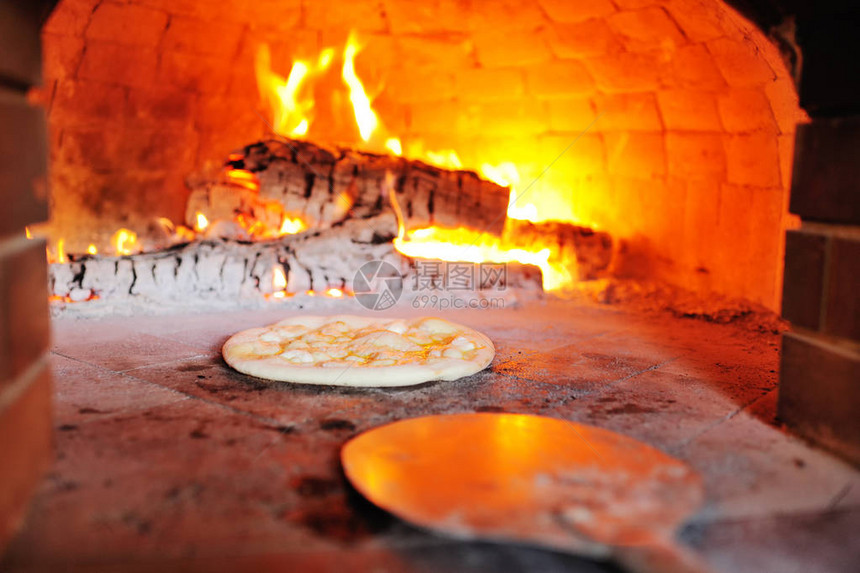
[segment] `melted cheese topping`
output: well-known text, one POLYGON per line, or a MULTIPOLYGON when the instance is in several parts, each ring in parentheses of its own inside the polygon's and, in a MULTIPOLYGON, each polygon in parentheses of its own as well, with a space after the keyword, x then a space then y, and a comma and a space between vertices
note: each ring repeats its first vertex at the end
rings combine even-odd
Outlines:
POLYGON ((233 345, 232 350, 235 357, 244 360, 271 358, 276 357, 293 367, 376 367, 426 363, 441 360, 474 360, 482 349, 486 352, 488 344, 476 337, 464 332, 464 328, 444 320, 436 318, 377 320, 359 327, 353 317, 335 317, 321 325, 306 324, 290 319, 258 330, 256 338, 233 345))

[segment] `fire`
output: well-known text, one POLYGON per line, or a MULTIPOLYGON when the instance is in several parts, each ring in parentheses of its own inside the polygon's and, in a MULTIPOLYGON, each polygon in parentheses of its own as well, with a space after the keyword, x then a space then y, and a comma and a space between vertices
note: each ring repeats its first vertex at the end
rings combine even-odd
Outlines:
POLYGON ((255 63, 255 67, 258 89, 265 105, 272 111, 273 116, 272 127, 275 133, 298 137, 306 135, 313 119, 314 101, 312 91, 304 89, 308 79, 325 71, 331 63, 334 55, 333 49, 326 49, 321 52, 316 63, 300 60, 294 61, 288 77, 285 78, 271 70, 271 55, 267 45, 262 45, 258 50, 255 63))
POLYGON ((453 229, 435 226, 411 231, 407 237, 403 215, 395 194, 389 173, 386 181, 389 191, 389 199, 398 223, 398 234, 393 240, 394 247, 403 254, 412 258, 435 259, 452 262, 491 263, 511 263, 516 262, 538 266, 542 272, 542 286, 546 291, 560 290, 574 282, 576 261, 565 260, 551 248, 533 244, 526 248, 513 239, 506 236, 501 237, 467 228, 461 227, 453 229))
POLYGON ((194 229, 199 233, 203 232, 209 226, 209 222, 206 216, 202 213, 198 211, 195 215, 195 224, 194 229))
POLYGON ((279 230, 279 235, 281 236, 299 233, 307 229, 307 226, 301 218, 292 218, 285 216, 279 230))
POLYGON ((27 226, 25 226, 25 235, 27 239, 32 239, 33 237, 32 233, 29 227, 27 226))
POLYGON ((399 157, 403 155, 402 144, 399 138, 388 138, 385 143, 385 148, 393 154, 399 157))
POLYGON ((496 183, 501 186, 510 188, 509 202, 507 212, 507 216, 512 219, 525 220, 533 222, 539 221, 538 212, 537 207, 532 203, 525 203, 518 195, 517 187, 520 185, 520 175, 516 165, 510 162, 504 162, 497 165, 486 163, 481 165, 479 171, 483 177, 496 183))
POLYGON ((250 171, 238 169, 230 169, 225 172, 225 177, 232 183, 255 192, 259 191, 260 183, 256 175, 250 171))
POLYGON ((111 239, 111 241, 117 255, 132 255, 137 245, 137 234, 125 228, 122 228, 115 232, 111 239))
MULTIPOLYGON (((524 201, 520 195, 530 187, 523 185, 520 166, 507 162, 495 164, 476 161, 466 164, 455 149, 425 150, 421 140, 403 140, 388 132, 356 70, 356 59, 363 47, 355 33, 351 33, 342 50, 340 78, 330 75, 343 86, 339 96, 346 95, 352 107, 352 116, 365 149, 372 151, 387 151, 396 156, 419 160, 448 169, 475 169, 485 178, 509 189, 508 219, 537 222, 557 217, 569 218, 570 208, 560 196, 556 204, 542 196, 539 209, 535 203, 524 201)), ((398 220, 398 235, 394 240, 394 247, 406 256, 458 262, 524 263, 541 267, 545 290, 560 290, 574 281, 576 261, 563 260, 553 244, 526 244, 518 240, 513 225, 507 225, 505 233, 500 237, 463 227, 457 228, 428 227, 406 233, 402 214, 394 196, 393 181, 387 184, 391 201, 398 220)), ((270 111, 274 133, 298 138, 308 136, 315 119, 314 83, 332 67, 337 55, 333 47, 322 50, 316 58, 294 59, 286 78, 273 71, 269 47, 263 44, 257 51, 255 62, 256 78, 262 105, 270 111)), ((270 239, 303 232, 307 229, 306 221, 292 213, 286 213, 279 204, 253 217, 238 215, 233 219, 253 239, 270 239)), ((195 212, 192 229, 161 219, 161 225, 173 240, 192 241, 218 223, 201 212, 195 212)), ((253 192, 260 192, 260 181, 256 174, 243 169, 227 169, 222 173, 225 181, 253 192)), ((117 255, 129 255, 140 250, 137 235, 128 229, 118 229, 110 241, 117 255)), ((272 299, 290 296, 286 291, 287 278, 283 269, 277 264, 272 271, 272 299)), ((339 288, 329 288, 324 291, 307 291, 306 295, 339 298, 349 294, 339 288)), ((353 198, 345 194, 334 199, 345 214, 352 206, 353 198)), ((56 262, 66 262, 65 243, 61 238, 56 245, 56 262)), ((92 243, 86 251, 92 256, 99 252, 92 243)), ((33 238, 30 229, 25 228, 26 237, 33 238)))
POLYGON ((462 169, 463 165, 456 151, 452 150, 444 150, 436 152, 432 151, 427 151, 424 157, 425 160, 434 165, 445 168, 454 169, 462 169))
POLYGON ((62 238, 57 241, 57 250, 56 263, 66 263, 67 259, 65 251, 65 239, 62 238))
POLYGON ((499 238, 489 234, 462 227, 453 229, 440 227, 430 227, 412 231, 408 238, 398 237, 394 239, 394 245, 397 250, 405 255, 413 258, 436 259, 445 261, 479 263, 485 262, 502 263, 511 263, 515 262, 537 266, 541 269, 543 277, 543 288, 549 291, 561 289, 573 281, 573 275, 570 262, 554 261, 552 251, 549 247, 543 248, 536 247, 524 248, 514 242, 499 238))
POLYGON ((285 298, 287 294, 286 292, 287 280, 284 270, 281 266, 274 266, 272 273, 272 286, 273 292, 271 296, 273 298, 285 298))
POLYGON ((361 48, 353 32, 349 37, 344 52, 344 60, 342 72, 342 77, 349 90, 349 98, 353 106, 356 121, 362 141, 368 142, 379 124, 378 118, 371 106, 370 100, 366 93, 363 85, 356 75, 354 61, 361 48))
POLYGON ((171 234, 176 233, 176 227, 173 222, 169 219, 165 217, 160 217, 156 219, 166 233, 171 234))
POLYGON ((191 242, 195 240, 197 236, 195 231, 183 225, 179 225, 175 227, 175 231, 176 239, 181 242, 191 242))

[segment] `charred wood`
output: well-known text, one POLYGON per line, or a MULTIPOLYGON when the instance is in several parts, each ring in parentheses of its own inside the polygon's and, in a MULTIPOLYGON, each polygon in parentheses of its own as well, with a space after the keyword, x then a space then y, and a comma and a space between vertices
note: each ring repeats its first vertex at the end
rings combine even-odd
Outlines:
POLYGON ((387 181, 393 181, 395 196, 405 216, 407 230, 434 225, 453 227, 467 226, 500 236, 503 230, 509 194, 508 189, 482 179, 472 171, 442 169, 418 161, 346 149, 329 149, 307 142, 291 140, 270 140, 254 143, 230 154, 224 169, 214 174, 198 174, 188 179, 191 192, 185 219, 193 227, 198 210, 213 219, 231 220, 240 213, 275 227, 283 215, 302 218, 310 229, 325 229, 347 218, 368 218, 380 214, 389 204, 387 181), (228 170, 240 170, 254 173, 259 184, 259 190, 252 190, 230 179, 228 170))

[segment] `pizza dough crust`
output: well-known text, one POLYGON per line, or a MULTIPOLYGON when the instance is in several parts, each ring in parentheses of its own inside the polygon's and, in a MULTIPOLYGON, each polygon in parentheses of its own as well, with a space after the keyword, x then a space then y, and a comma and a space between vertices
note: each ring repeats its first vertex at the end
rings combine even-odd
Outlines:
POLYGON ((334 316, 299 316, 290 318, 266 327, 249 329, 235 334, 224 345, 222 351, 225 361, 239 372, 270 380, 309 384, 368 387, 389 387, 414 385, 433 380, 453 380, 476 373, 489 365, 495 354, 494 346, 486 336, 470 328, 438 318, 399 319, 338 315, 334 316))

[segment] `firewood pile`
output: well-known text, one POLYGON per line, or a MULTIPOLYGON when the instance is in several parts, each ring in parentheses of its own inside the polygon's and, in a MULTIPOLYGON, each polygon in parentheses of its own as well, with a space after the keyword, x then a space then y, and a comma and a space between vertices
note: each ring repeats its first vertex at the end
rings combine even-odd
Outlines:
MULTIPOLYGON (((181 242, 167 249, 124 256, 79 256, 66 263, 50 265, 50 290, 55 299, 73 303, 86 300, 139 298, 155 301, 258 299, 277 291, 291 294, 335 288, 349 291, 357 269, 370 260, 387 260, 409 276, 416 263, 395 250, 392 240, 401 233, 432 226, 473 228, 508 242, 551 244, 557 255, 576 261, 578 279, 595 278, 605 272, 611 262, 612 242, 607 234, 564 223, 534 223, 506 219, 509 189, 482 179, 472 171, 445 169, 395 156, 329 148, 293 139, 258 141, 230 154, 223 167, 211 172, 194 174, 187 179, 190 193, 186 211, 186 224, 194 229, 202 216, 212 224, 194 240, 181 242), (302 221, 301 232, 282 233, 286 221, 302 221), (276 269, 280 269, 284 284, 278 285, 276 269), (404 228, 398 230, 397 210, 404 228)), ((509 271, 507 282, 512 285, 540 285, 540 269, 514 264, 509 271)))

